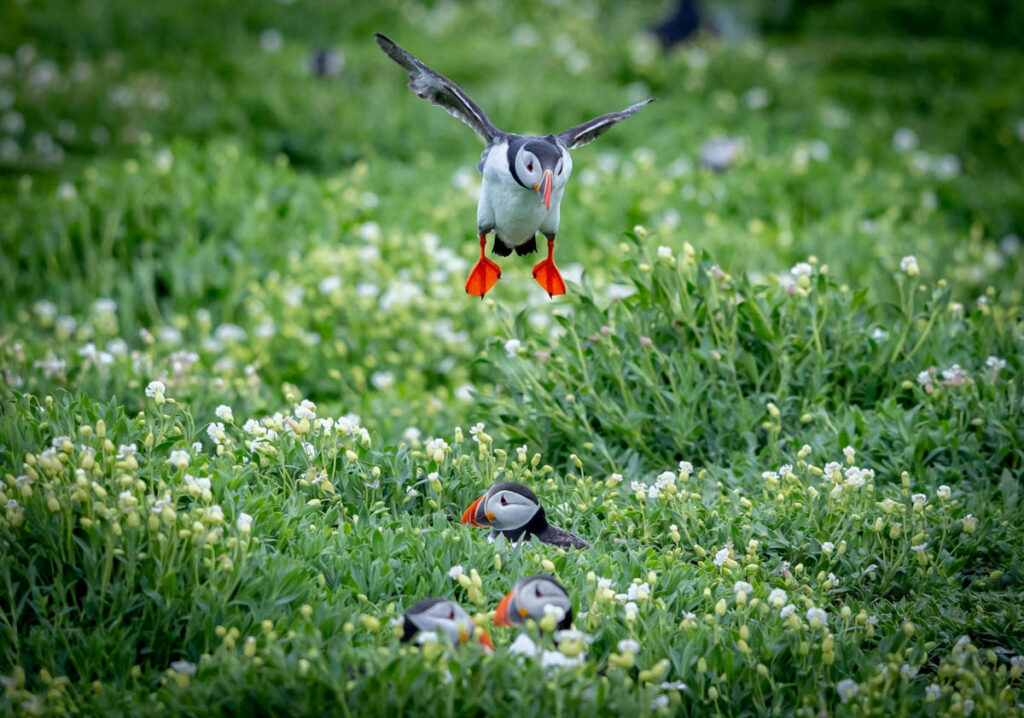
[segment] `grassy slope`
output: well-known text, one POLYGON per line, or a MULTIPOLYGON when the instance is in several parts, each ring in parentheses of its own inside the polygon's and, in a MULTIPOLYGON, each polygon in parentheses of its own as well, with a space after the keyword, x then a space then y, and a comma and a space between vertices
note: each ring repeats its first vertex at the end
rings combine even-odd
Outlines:
POLYGON ((1024 113, 1018 51, 929 40, 800 39, 774 47, 703 45, 663 56, 634 36, 645 16, 617 6, 518 4, 515 19, 488 9, 263 4, 150 7, 32 3, 0 9, 0 52, 32 42, 38 55, 0 79, 26 123, 17 159, 2 161, 0 288, 5 293, 1 438, 6 510, 1 516, 0 618, 10 639, 0 653, 9 707, 161 708, 416 713, 496 711, 514 698, 529 712, 645 712, 662 693, 678 711, 921 710, 930 682, 943 689, 929 709, 1008 711, 1023 699, 1008 662, 1024 650, 1019 482, 1022 467, 1020 257, 999 241, 1024 221, 1018 172, 1024 153, 1015 124, 1024 113), (501 127, 553 130, 652 93, 660 101, 578 154, 558 254, 586 271, 565 301, 540 301, 522 262, 509 261, 493 302, 468 302, 462 293, 475 199, 473 167, 478 146, 470 131, 413 97, 368 37, 380 28, 464 85, 501 127), (551 674, 503 655, 513 634, 497 630, 498 657, 398 650, 387 620, 422 595, 451 595, 470 606, 470 593, 446 573, 455 564, 480 571, 485 612, 517 578, 546 561, 570 589, 592 642, 584 668, 551 674), (595 540, 601 551, 574 555, 490 545, 452 520, 501 471, 535 486, 558 521, 595 540), (317 401, 319 416, 359 412, 373 439, 283 432, 254 454, 244 420, 292 410, 302 396, 317 401), (743 137, 747 150, 727 174, 700 170, 698 148, 717 132, 743 137), (873 476, 859 490, 819 471, 850 443, 873 476), (653 586, 634 621, 587 576, 591 571, 623 593, 633 579, 653 586), (334 80, 309 77, 307 52, 330 44, 343 50, 346 69, 334 80), (630 485, 669 470, 678 477, 659 500, 639 500, 630 485), (959 364, 966 382, 922 384, 918 372, 959 364), (891 136, 901 125, 915 129, 922 154, 894 152, 891 136), (766 601, 772 588, 785 588, 800 620, 784 619, 766 601), (60 163, 28 148, 46 131, 66 147, 60 163), (526 23, 538 34, 531 48, 492 43, 526 23), (222 402, 235 410, 223 436, 205 430, 222 402), (284 34, 280 52, 260 52, 258 34, 271 26, 284 34), (203 442, 187 470, 169 467, 170 453, 203 442), (157 405, 142 389, 159 377, 176 403, 157 405), (814 254, 817 263, 805 284, 784 270, 814 254), (630 636, 643 645, 632 669, 616 644, 630 636), (453 445, 439 463, 422 446, 433 435, 453 445), (842 678, 859 682, 858 698, 842 704, 835 687, 842 678), (959 173, 937 177, 935 157, 956 155, 959 173), (467 427, 482 420, 495 443, 473 444, 467 427), (918 280, 897 271, 904 254, 918 256, 918 280), (809 607, 828 609, 828 629, 810 627, 809 607), (768 107, 748 108, 746 91, 766 88, 768 107), (58 77, 40 88, 38 67, 53 59, 58 77), (211 479, 209 496, 185 483, 184 473, 211 479), (179 659, 199 665, 192 679, 167 667, 179 659), (251 535, 234 525, 241 511, 255 516, 251 535), (736 580, 753 584, 747 602, 737 600, 736 580), (98 125, 112 138, 100 147, 90 137, 98 125), (676 474, 680 459, 696 465, 692 477, 676 474), (998 373, 985 364, 990 354, 1008 361, 998 373), (117 447, 136 443, 137 460, 117 447))

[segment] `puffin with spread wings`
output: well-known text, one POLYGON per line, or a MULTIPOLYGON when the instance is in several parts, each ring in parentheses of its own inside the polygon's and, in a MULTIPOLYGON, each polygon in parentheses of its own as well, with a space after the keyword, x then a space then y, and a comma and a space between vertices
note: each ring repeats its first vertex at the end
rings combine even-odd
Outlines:
POLYGON ((486 143, 478 168, 484 176, 477 214, 480 255, 466 282, 466 292, 482 298, 501 277, 501 268, 486 256, 486 234, 494 232, 492 251, 499 256, 509 256, 514 249, 519 256, 537 251, 536 232, 542 232, 547 240, 548 257, 534 266, 533 277, 550 296, 565 294, 565 283, 553 260, 554 245, 560 218, 560 203, 573 166, 569 151, 590 143, 616 123, 631 116, 654 99, 649 99, 621 111, 602 115, 555 135, 527 136, 504 132, 496 128, 481 109, 452 81, 433 70, 384 35, 376 33, 376 41, 387 55, 409 72, 409 88, 420 97, 440 106, 476 131, 486 143))

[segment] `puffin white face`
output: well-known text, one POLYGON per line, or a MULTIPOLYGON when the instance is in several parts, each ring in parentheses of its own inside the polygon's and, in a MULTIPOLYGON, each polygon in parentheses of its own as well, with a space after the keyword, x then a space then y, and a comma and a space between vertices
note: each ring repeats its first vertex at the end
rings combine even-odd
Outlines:
POLYGON ((452 645, 457 646, 469 639, 475 631, 475 625, 472 619, 462 607, 453 601, 439 601, 421 611, 407 614, 406 617, 418 631, 433 633, 440 629, 447 635, 452 645))
POLYGON ((572 621, 572 604, 567 592, 555 578, 545 573, 521 578, 500 603, 495 614, 495 625, 506 626, 525 623, 529 618, 541 625, 546 616, 553 615, 555 627, 562 629, 570 628, 572 621))
POLYGON ((535 140, 526 143, 519 149, 515 157, 515 171, 522 184, 537 192, 546 209, 550 209, 551 196, 553 189, 564 187, 568 180, 572 166, 567 152, 563 151, 554 141, 535 140))
POLYGON ((529 617, 538 622, 549 612, 555 612, 557 621, 561 621, 571 610, 571 603, 568 596, 563 588, 547 577, 538 577, 531 580, 525 581, 516 593, 516 609, 520 617, 524 618, 529 617))
POLYGON ((484 501, 484 514, 491 527, 497 530, 511 530, 523 527, 533 518, 540 508, 539 503, 516 491, 509 489, 502 489, 486 497, 484 501))

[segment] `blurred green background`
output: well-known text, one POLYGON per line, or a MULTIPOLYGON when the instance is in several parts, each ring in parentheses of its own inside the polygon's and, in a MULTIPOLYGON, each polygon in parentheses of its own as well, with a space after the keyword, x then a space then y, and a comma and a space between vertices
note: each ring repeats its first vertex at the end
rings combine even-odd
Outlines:
POLYGON ((664 687, 603 679, 620 638, 644 639, 643 668, 668 659, 694 711, 867 712, 990 711, 1020 703, 1023 632, 1020 492, 1024 195, 1024 10, 1016 2, 705 2, 698 34, 666 48, 649 31, 672 11, 668 2, 178 2, 8 0, 0 4, 0 459, 4 481, 0 616, 20 642, 0 643, 6 701, 65 700, 41 670, 71 681, 70 699, 103 714, 121 706, 322 713, 367 702, 383 712, 480 712, 513 696, 549 713, 590 711, 597 685, 603 710, 644 714, 664 687), (502 260, 503 279, 485 302, 468 300, 462 286, 474 256, 480 141, 467 127, 408 92, 404 74, 372 42, 378 30, 462 86, 502 130, 550 133, 654 95, 659 101, 576 153, 556 253, 571 290, 552 302, 530 278, 531 257, 502 260), (452 673, 493 690, 459 695, 393 640, 386 621, 423 594, 464 596, 447 572, 457 562, 486 576, 481 613, 543 557, 551 560, 579 603, 595 596, 591 570, 623 589, 650 580, 657 590, 639 624, 619 620, 616 600, 593 615, 592 661, 546 694, 533 690, 546 673, 465 651, 452 673), (594 539, 598 551, 561 556, 540 545, 505 553, 501 575, 492 546, 457 523, 463 507, 504 470, 535 485, 560 523, 594 539), (832 613, 836 652, 823 650, 823 633, 735 604, 735 578, 711 558, 732 548, 762 602, 773 585, 832 613), (360 414, 368 442, 329 434, 311 451, 282 427, 300 399, 316 401, 318 417, 360 414), (838 491, 807 464, 842 460, 847 444, 874 474, 867 490, 838 491), (681 495, 649 505, 642 491, 682 459, 697 467, 681 495), (233 563, 201 537, 215 524, 237 540, 241 510, 256 518, 233 563), (190 470, 211 478, 209 498, 187 492, 170 452, 190 452, 190 470), (279 427, 273 458, 253 451, 249 418, 279 427), (480 421, 495 438, 494 453, 453 437, 480 421), (25 465, 29 453, 60 462, 32 488, 25 465), (453 442, 442 462, 421 451, 430 436, 453 442), (125 471, 138 474, 133 506, 121 505, 125 471), (857 678, 862 702, 845 703, 837 684, 857 678), (144 389, 156 379, 176 403, 157 405, 144 389), (195 682, 167 666, 180 659, 200 665, 195 682), (215 408, 224 403, 235 415, 219 439, 215 408), (983 651, 970 660, 958 636, 968 630, 983 651), (719 616, 680 628, 686 612, 719 616), (134 509, 156 528, 125 525, 134 509), (752 655, 736 642, 750 622, 752 655), (87 464, 94 488, 77 483, 87 464), (259 637, 258 656, 240 648, 259 637))

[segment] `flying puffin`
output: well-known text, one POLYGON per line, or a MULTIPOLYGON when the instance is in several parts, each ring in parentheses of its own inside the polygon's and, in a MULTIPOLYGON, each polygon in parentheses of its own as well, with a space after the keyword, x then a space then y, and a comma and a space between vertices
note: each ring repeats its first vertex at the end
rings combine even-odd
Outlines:
POLYGON ((474 622, 467 612, 457 603, 449 599, 427 598, 421 600, 409 608, 403 615, 403 631, 402 642, 409 642, 421 633, 433 634, 440 628, 447 635, 453 646, 459 646, 472 637, 476 637, 480 644, 487 650, 493 651, 493 645, 487 633, 476 627, 474 622))
POLYGON ((556 135, 524 136, 498 130, 479 107, 452 81, 436 72, 382 34, 376 33, 376 41, 388 56, 409 72, 409 88, 420 97, 442 107, 477 132, 487 143, 477 167, 484 177, 477 214, 480 255, 466 282, 466 292, 482 298, 501 277, 500 267, 486 256, 486 234, 494 232, 492 251, 499 256, 509 256, 514 249, 519 256, 536 252, 536 232, 541 231, 547 239, 548 257, 533 267, 533 277, 550 296, 565 294, 565 283, 553 260, 554 245, 560 218, 560 203, 572 169, 569 151, 588 144, 618 122, 629 117, 651 102, 652 98, 621 111, 602 115, 556 135))
POLYGON ((546 574, 536 574, 520 579, 498 605, 494 620, 495 626, 508 626, 522 624, 528 619, 532 619, 539 624, 545 616, 549 606, 554 607, 561 616, 556 625, 556 630, 565 630, 571 627, 573 616, 572 603, 564 587, 553 576, 546 574))
POLYGON ((548 523, 544 510, 535 494, 524 485, 514 482, 501 482, 496 484, 470 506, 463 514, 462 523, 474 526, 488 526, 492 528, 491 536, 500 534, 512 541, 517 541, 525 535, 528 539, 536 536, 540 541, 561 548, 590 548, 591 544, 576 535, 548 523))

